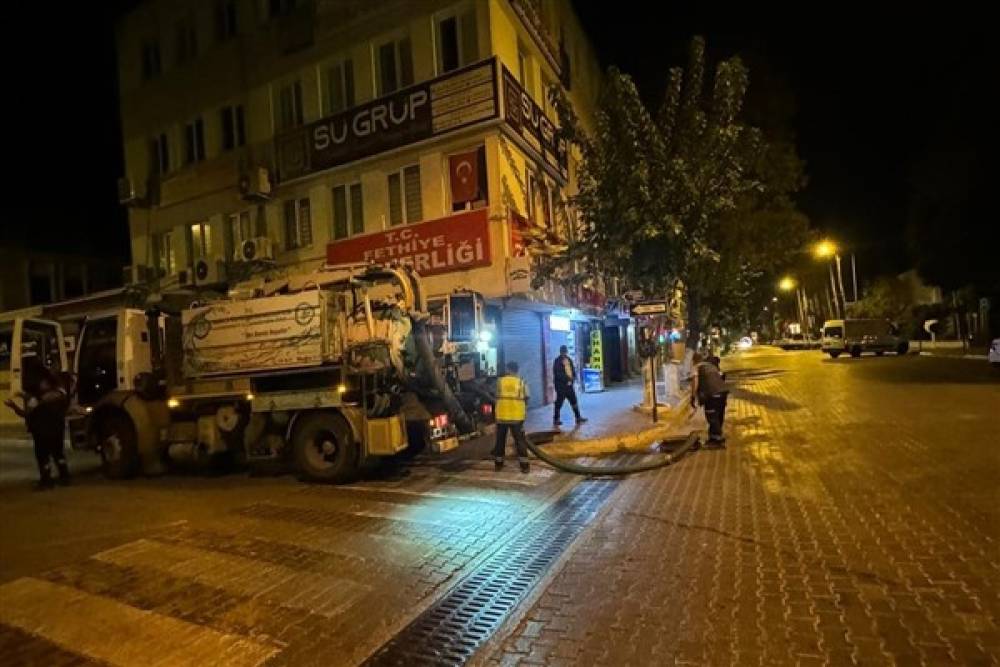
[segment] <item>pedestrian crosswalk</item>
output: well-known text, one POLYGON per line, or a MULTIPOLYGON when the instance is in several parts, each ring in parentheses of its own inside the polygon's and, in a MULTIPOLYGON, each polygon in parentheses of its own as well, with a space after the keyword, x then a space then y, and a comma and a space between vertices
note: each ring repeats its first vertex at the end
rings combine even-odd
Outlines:
POLYGON ((489 460, 447 469, 414 465, 404 477, 363 482, 347 487, 303 486, 278 497, 263 497, 218 516, 150 528, 147 534, 84 559, 0 585, 0 645, 20 647, 3 665, 97 664, 110 665, 200 665, 357 664, 402 627, 431 600, 445 591, 469 566, 507 536, 561 486, 553 470, 540 467, 529 476, 513 472, 496 475, 489 460))

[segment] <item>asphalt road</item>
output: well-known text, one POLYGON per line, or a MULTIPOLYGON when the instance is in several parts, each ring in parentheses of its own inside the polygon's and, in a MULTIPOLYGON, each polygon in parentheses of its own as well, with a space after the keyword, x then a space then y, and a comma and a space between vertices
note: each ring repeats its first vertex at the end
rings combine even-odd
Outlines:
MULTIPOLYGON (((1000 374, 982 361, 918 356, 830 360, 817 353, 762 348, 724 361, 733 381, 728 450, 700 452, 676 467, 622 482, 601 519, 578 539, 571 556, 482 655, 490 661, 585 664, 781 664, 850 661, 976 664, 1000 660, 1000 604, 997 593, 1000 534, 1000 374), (657 636, 656 643, 638 640, 635 627, 657 636), (882 619, 904 619, 895 629, 882 619)), ((76 484, 49 492, 31 492, 32 460, 27 443, 0 440, 0 650, 7 664, 143 664, 155 658, 162 664, 355 664, 401 629, 495 548, 578 482, 539 464, 525 477, 513 465, 497 476, 480 446, 443 461, 430 458, 386 469, 345 488, 303 485, 290 476, 167 477, 114 483, 101 479, 91 458, 75 456, 76 484)))

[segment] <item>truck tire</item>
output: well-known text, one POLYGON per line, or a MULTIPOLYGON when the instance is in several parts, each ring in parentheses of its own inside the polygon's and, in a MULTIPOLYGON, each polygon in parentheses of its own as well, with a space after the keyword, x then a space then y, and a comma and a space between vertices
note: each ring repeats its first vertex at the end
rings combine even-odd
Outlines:
POLYGON ((296 424, 291 443, 296 467, 301 478, 308 481, 331 483, 342 483, 350 480, 356 475, 358 464, 358 450, 349 424, 343 416, 332 412, 314 412, 301 416, 296 424))
POLYGON ((828 352, 828 353, 831 358, 836 359, 840 356, 841 352, 840 350, 832 350, 828 352))
POLYGON ((130 417, 122 412, 113 412, 106 415, 95 424, 95 433, 97 448, 100 454, 103 474, 110 479, 127 479, 135 476, 140 468, 140 461, 136 428, 130 417))
POLYGON ((907 354, 909 350, 909 345, 908 341, 903 341, 898 344, 896 351, 897 355, 901 356, 907 354))
POLYGON ((880 357, 884 356, 885 352, 885 350, 878 350, 875 352, 876 356, 880 357))
POLYGON ((862 353, 861 347, 856 345, 850 349, 850 353, 853 358, 857 358, 861 357, 862 353))

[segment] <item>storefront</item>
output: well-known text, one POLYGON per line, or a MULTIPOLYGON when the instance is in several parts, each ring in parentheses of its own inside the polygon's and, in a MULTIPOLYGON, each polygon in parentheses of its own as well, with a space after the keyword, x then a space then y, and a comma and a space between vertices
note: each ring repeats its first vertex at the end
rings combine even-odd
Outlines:
POLYGON ((520 376, 526 381, 530 397, 528 407, 537 407, 546 403, 547 378, 543 331, 543 320, 545 313, 527 309, 515 308, 505 308, 501 314, 501 327, 500 346, 504 364, 514 361, 518 364, 520 376))

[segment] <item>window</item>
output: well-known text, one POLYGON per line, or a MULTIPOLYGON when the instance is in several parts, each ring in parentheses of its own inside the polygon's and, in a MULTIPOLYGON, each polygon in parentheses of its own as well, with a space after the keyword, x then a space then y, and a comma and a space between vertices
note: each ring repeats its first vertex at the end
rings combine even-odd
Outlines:
POLYGON ((300 81, 295 81, 281 87, 278 92, 276 125, 278 130, 283 130, 302 125, 304 121, 303 109, 302 86, 300 81))
POLYGON ((326 91, 325 100, 327 114, 335 114, 355 106, 355 98, 353 63, 351 59, 346 59, 327 68, 325 78, 326 91))
POLYGON ((549 188, 546 185, 544 180, 541 176, 529 171, 528 178, 528 195, 529 199, 528 208, 528 213, 529 217, 534 223, 542 225, 549 229, 552 229, 552 212, 550 194, 549 188))
POLYGON ((337 240, 364 233, 363 200, 361 183, 348 185, 335 186, 332 191, 333 199, 333 231, 332 238, 337 240))
POLYGON ((410 38, 406 36, 383 43, 376 49, 376 70, 378 78, 378 95, 385 95, 412 84, 413 80, 413 65, 410 38))
POLYGON ((199 259, 207 259, 211 257, 212 244, 211 241, 211 229, 208 223, 201 222, 190 225, 188 236, 188 244, 189 260, 192 265, 199 259))
POLYGON ((172 243, 172 235, 170 231, 152 235, 152 250, 154 263, 159 275, 171 275, 175 273, 177 268, 175 255, 172 243))
POLYGON ((170 166, 168 139, 166 133, 162 133, 152 139, 150 143, 151 174, 164 174, 170 171, 170 166))
POLYGON ((284 205, 285 239, 287 250, 310 246, 312 242, 312 233, 310 209, 310 203, 308 197, 296 200, 286 200, 284 205))
POLYGON ((468 7, 461 11, 454 11, 444 15, 439 15, 436 27, 438 73, 445 73, 475 62, 478 58, 478 50, 477 31, 475 11, 473 7, 468 7))
POLYGON ((412 165, 404 168, 402 171, 390 174, 388 178, 390 225, 394 226, 418 222, 423 219, 422 204, 422 198, 419 165, 412 165))
POLYGON ((56 325, 34 321, 25 321, 23 325, 21 337, 21 350, 22 388, 29 393, 37 391, 42 377, 42 370, 46 368, 57 372, 63 370, 59 345, 59 331, 56 325))
POLYGON ((185 126, 185 164, 191 164, 205 159, 204 128, 203 120, 200 117, 185 126))
POLYGON ((231 106, 223 107, 221 111, 222 145, 223 150, 226 151, 245 145, 246 141, 244 109, 242 105, 231 106))
POLYGON ((236 0, 217 0, 215 8, 215 30, 217 40, 221 42, 231 39, 237 34, 237 13, 236 0))
POLYGON ((192 14, 178 21, 175 26, 175 34, 176 62, 179 66, 195 58, 197 54, 197 40, 196 25, 194 15, 192 14))
POLYGON ((147 81, 153 79, 159 76, 162 71, 159 40, 154 39, 143 42, 141 50, 142 80, 147 81))
POLYGON ((227 258, 233 258, 244 242, 252 237, 252 229, 250 211, 243 211, 241 212, 232 214, 227 217, 224 231, 225 253, 227 258))

